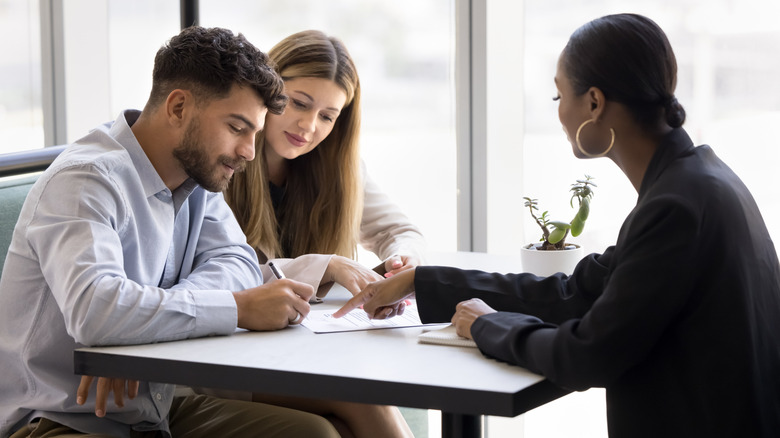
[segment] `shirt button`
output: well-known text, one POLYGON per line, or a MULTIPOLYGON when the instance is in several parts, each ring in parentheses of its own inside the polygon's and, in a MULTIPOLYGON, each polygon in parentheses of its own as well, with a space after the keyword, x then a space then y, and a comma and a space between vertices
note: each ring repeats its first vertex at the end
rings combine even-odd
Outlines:
POLYGON ((159 393, 156 394, 156 398, 158 401, 162 400, 162 395, 159 393))

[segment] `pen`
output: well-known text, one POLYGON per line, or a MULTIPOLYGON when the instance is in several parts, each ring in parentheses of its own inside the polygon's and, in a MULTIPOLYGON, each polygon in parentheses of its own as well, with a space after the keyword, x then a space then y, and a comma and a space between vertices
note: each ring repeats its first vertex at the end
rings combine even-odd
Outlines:
MULTIPOLYGON (((268 265, 271 270, 276 278, 279 279, 284 279, 286 278, 284 274, 281 270, 281 269, 275 266, 273 262, 269 262, 268 265)), ((290 324, 295 324, 299 322, 302 318, 302 315, 298 311, 297 316, 294 320, 290 321, 290 324)))
MULTIPOLYGON (((273 262, 269 262, 268 265, 271 270, 276 278, 279 279, 283 279, 287 277, 284 274, 281 270, 282 269, 275 266, 273 262)), ((314 304, 321 303, 322 299, 318 297, 315 294, 310 301, 310 303, 314 304)))
POLYGON ((271 270, 277 279, 284 279, 286 278, 281 269, 275 266, 273 262, 269 262, 268 265, 271 270))

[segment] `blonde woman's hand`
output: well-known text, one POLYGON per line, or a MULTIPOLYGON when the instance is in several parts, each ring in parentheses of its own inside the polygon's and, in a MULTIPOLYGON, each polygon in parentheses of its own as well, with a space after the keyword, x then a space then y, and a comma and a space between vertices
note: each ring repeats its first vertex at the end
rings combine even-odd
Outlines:
POLYGON ((353 260, 340 256, 334 255, 331 259, 325 272, 323 283, 331 282, 332 281, 340 284, 348 290, 353 296, 357 294, 370 283, 381 279, 381 276, 372 270, 367 268, 353 260))
POLYGON ((418 257, 409 255, 393 255, 383 262, 386 273, 385 272, 384 277, 388 278, 399 273, 399 272, 419 266, 421 262, 418 257))

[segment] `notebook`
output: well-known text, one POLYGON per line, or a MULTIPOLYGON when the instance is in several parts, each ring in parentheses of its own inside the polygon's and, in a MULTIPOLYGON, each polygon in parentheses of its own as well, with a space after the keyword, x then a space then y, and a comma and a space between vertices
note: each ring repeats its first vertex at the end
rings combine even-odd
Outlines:
POLYGON ((476 344, 473 340, 462 337, 457 334, 455 326, 450 324, 441 328, 435 328, 424 332, 418 335, 418 342, 425 343, 445 345, 467 347, 477 347, 476 344))

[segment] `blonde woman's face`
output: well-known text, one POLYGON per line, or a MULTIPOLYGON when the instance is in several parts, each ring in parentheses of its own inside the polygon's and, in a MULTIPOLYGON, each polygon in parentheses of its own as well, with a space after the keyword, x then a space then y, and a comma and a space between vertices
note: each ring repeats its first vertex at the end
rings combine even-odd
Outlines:
POLYGON ((344 90, 331 80, 318 78, 301 77, 285 81, 285 91, 289 99, 283 115, 267 114, 264 131, 266 142, 265 152, 269 161, 278 161, 273 158, 294 159, 311 151, 319 145, 330 133, 346 101, 347 96, 344 90))

